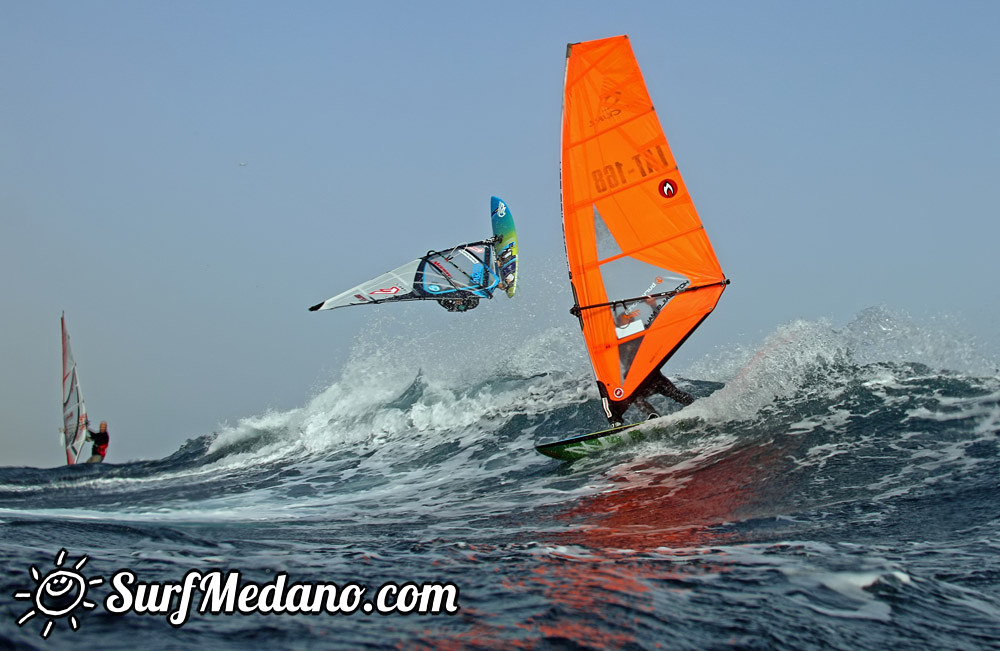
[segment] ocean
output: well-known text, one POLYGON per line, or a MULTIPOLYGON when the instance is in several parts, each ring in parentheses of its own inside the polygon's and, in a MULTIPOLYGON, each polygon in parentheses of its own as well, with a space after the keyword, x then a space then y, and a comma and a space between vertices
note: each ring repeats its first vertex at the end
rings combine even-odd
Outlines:
POLYGON ((756 345, 726 349, 686 363, 670 375, 699 399, 682 410, 658 400, 666 415, 647 424, 649 439, 569 464, 538 455, 533 445, 606 427, 576 325, 536 329, 506 353, 471 355, 437 335, 359 336, 344 367, 301 408, 268 411, 190 440, 165 459, 52 468, 0 467, 0 556, 3 566, 0 646, 13 648, 284 649, 975 649, 1000 648, 1000 372, 966 343, 884 309, 870 309, 842 327, 809 320, 784 324, 756 345))

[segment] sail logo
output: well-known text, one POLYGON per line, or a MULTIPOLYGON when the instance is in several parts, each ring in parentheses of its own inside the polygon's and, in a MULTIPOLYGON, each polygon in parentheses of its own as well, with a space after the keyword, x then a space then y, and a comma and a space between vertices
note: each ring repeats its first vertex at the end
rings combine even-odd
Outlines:
POLYGON ((75 631, 80 627, 75 613, 78 608, 93 609, 98 605, 86 599, 88 588, 103 584, 103 578, 87 579, 81 572, 89 557, 84 556, 68 570, 63 567, 67 556, 67 549, 61 549, 55 557, 54 564, 56 568, 43 576, 36 566, 32 565, 29 570, 29 574, 35 583, 34 590, 17 592, 13 595, 15 599, 32 601, 32 607, 23 613, 16 623, 20 628, 37 616, 42 615, 47 619, 40 632, 42 638, 47 640, 58 619, 67 619, 71 629, 75 631))
POLYGON ((649 296, 657 286, 663 282, 663 278, 659 276, 655 278, 653 283, 643 292, 642 296, 649 296))
POLYGON ((677 184, 672 179, 666 179, 660 182, 659 193, 665 198, 671 198, 677 194, 678 190, 677 184))
POLYGON ((595 127, 603 122, 617 117, 623 113, 624 104, 620 104, 622 97, 621 91, 615 91, 602 97, 597 114, 589 123, 589 127, 595 127))
POLYGON ((447 278, 451 278, 452 274, 437 260, 430 260, 431 264, 443 275, 447 278))
POLYGON ((397 286, 392 286, 394 287, 380 289, 370 292, 371 295, 385 295, 383 294, 393 295, 399 292, 400 288, 397 286))

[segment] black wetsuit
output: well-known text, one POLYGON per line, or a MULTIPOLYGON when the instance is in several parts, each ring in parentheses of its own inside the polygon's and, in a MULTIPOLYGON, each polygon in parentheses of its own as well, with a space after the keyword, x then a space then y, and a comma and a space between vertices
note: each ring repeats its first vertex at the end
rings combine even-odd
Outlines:
POLYGON ((614 424, 619 425, 623 423, 623 416, 628 407, 633 404, 651 418, 659 415, 646 399, 655 394, 661 394, 683 405, 690 405, 694 400, 694 396, 678 388, 659 371, 654 371, 647 380, 643 382, 630 400, 626 402, 608 404, 610 411, 609 420, 614 424))
POLYGON ((645 398, 657 393, 665 396, 683 405, 689 405, 694 401, 694 397, 690 394, 677 388, 671 381, 659 372, 656 372, 642 385, 637 393, 637 397, 645 398))

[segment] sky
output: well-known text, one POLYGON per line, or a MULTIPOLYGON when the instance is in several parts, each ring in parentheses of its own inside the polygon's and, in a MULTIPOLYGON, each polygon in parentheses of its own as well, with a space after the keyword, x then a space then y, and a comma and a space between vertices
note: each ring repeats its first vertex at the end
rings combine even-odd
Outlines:
POLYGON ((668 139, 727 276, 733 281, 712 317, 686 345, 692 355, 762 337, 795 319, 826 319, 840 325, 872 305, 924 316, 946 315, 962 325, 962 334, 996 346, 1000 295, 994 283, 1000 228, 996 191, 1000 170, 1000 3, 899 1, 783 2, 560 1, 540 2, 189 2, 0 0, 0 439, 6 454, 0 465, 49 467, 61 464, 59 316, 66 314, 91 419, 110 421, 113 460, 152 459, 170 455, 186 441, 255 414, 298 407, 336 378, 375 309, 398 309, 395 319, 404 330, 409 319, 446 332, 456 318, 486 319, 497 310, 521 311, 516 299, 460 316, 423 304, 309 313, 306 307, 433 249, 489 235, 489 196, 504 197, 516 219, 520 243, 520 289, 537 304, 555 284, 552 320, 569 317, 559 199, 560 123, 566 44, 628 33, 668 139))

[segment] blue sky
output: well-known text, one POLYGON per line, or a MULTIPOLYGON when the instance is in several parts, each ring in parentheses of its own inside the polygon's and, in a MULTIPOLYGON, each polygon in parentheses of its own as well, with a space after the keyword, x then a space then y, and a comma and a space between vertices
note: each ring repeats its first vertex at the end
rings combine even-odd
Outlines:
MULTIPOLYGON (((488 235, 489 196, 503 196, 518 221, 525 295, 544 295, 553 280, 566 288, 551 306, 551 321, 569 320, 559 205, 559 133, 565 43, 629 33, 662 123, 731 285, 716 312, 686 347, 693 353, 767 335, 789 320, 826 318, 841 324, 869 306, 882 305, 920 315, 950 315, 992 346, 1000 311, 995 248, 1000 238, 996 191, 1000 170, 999 4, 991 2, 426 2, 0 2, 0 396, 0 432, 9 465, 58 465, 59 315, 65 309, 92 418, 111 421, 114 459, 159 458, 187 440, 261 411, 298 407, 336 375, 372 313, 363 308, 310 315, 306 307, 433 248, 488 235)), ((399 306, 396 316, 447 330, 456 318, 489 318, 490 310, 525 309, 501 299, 469 315, 453 315, 427 305, 399 306)))

